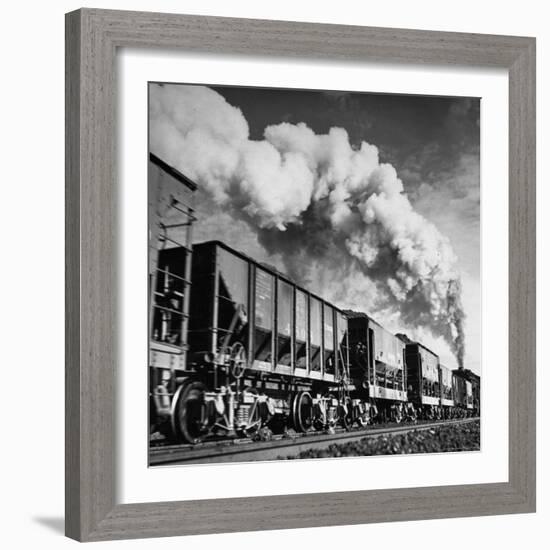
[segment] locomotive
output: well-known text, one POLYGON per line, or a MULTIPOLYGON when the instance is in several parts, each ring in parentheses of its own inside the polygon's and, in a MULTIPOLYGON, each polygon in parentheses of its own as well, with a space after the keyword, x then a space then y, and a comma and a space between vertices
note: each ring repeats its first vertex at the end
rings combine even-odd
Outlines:
POLYGON ((461 409, 473 411, 472 383, 460 376, 451 375, 451 393, 441 390, 449 387, 449 370, 439 365, 439 358, 420 344, 410 343, 391 333, 364 312, 344 311, 291 280, 284 274, 218 241, 194 244, 192 234, 195 215, 193 204, 197 184, 153 154, 149 156, 149 415, 151 433, 160 432, 172 439, 195 444, 211 436, 232 436, 268 438, 272 432, 290 430, 305 432, 316 430, 330 431, 339 426, 348 429, 379 421, 415 420, 420 416, 430 418, 429 410, 461 409))

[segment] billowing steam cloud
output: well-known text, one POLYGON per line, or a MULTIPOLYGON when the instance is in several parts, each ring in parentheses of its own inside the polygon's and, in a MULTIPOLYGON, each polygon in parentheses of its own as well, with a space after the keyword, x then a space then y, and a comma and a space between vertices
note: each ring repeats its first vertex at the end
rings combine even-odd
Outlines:
POLYGON ((447 341, 462 367, 464 354, 463 310, 461 303, 461 286, 454 253, 449 240, 413 208, 393 167, 380 161, 376 147, 363 141, 359 147, 351 146, 345 129, 332 127, 328 134, 316 135, 307 125, 283 123, 266 127, 263 141, 250 141, 247 121, 240 110, 228 104, 222 96, 204 86, 154 86, 150 90, 150 149, 198 182, 214 201, 243 219, 256 231, 259 241, 270 254, 282 254, 288 274, 302 284, 322 280, 322 287, 339 306, 357 308, 358 304, 370 304, 371 312, 381 310, 398 311, 402 325, 409 327, 423 326, 447 341))

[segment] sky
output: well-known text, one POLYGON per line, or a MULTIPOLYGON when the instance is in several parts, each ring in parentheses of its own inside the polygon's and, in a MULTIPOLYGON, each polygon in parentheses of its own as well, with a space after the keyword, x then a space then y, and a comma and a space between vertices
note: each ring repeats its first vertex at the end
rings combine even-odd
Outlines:
POLYGON ((437 352, 445 365, 457 367, 457 347, 463 346, 464 366, 480 374, 480 166, 479 99, 465 98, 209 86, 151 85, 150 94, 150 149, 199 183, 194 241, 219 239, 249 255, 270 264, 341 307, 360 306, 393 332, 405 332, 437 352), (445 325, 463 326, 463 344, 456 344, 457 334, 445 325), (462 291, 447 293, 459 281, 462 291), (456 314, 456 296, 463 302, 456 314))

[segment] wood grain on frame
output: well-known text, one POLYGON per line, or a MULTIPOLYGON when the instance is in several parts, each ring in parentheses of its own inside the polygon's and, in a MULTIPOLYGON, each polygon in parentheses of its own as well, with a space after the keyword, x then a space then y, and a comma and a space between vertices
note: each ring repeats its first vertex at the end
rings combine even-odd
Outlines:
POLYGON ((528 512, 535 511, 535 44, 534 38, 257 20, 136 12, 84 9, 66 15, 66 535, 81 541, 322 526, 528 512), (115 160, 115 60, 117 47, 159 47, 216 53, 239 53, 248 55, 458 65, 509 69, 509 196, 509 264, 509 481, 505 483, 365 491, 117 505, 114 498, 115 476, 115 373, 117 352, 115 276, 117 259, 115 243, 117 182, 115 160))

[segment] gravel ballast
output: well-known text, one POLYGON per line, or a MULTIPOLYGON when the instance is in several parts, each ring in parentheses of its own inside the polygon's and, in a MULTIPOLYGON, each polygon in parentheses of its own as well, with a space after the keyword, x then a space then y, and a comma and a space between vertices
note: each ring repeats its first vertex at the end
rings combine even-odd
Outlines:
POLYGON ((341 444, 334 444, 325 449, 313 449, 301 452, 297 455, 285 457, 287 459, 296 459, 362 456, 398 454, 435 453, 445 452, 472 451, 480 450, 480 421, 468 422, 470 423, 436 427, 425 430, 416 430, 401 434, 394 434, 382 435, 376 438, 364 438, 358 441, 341 444))

